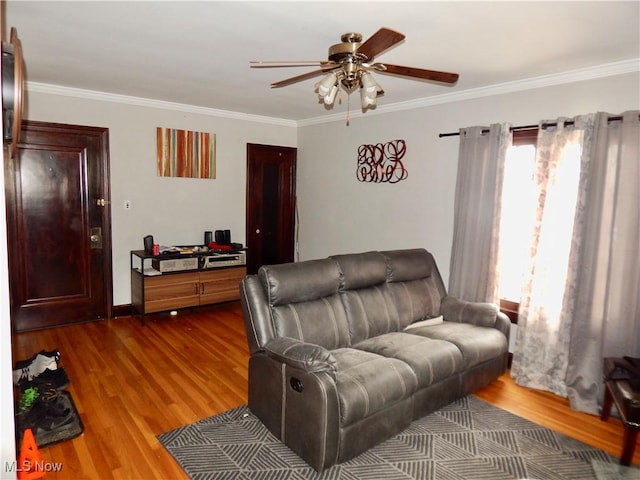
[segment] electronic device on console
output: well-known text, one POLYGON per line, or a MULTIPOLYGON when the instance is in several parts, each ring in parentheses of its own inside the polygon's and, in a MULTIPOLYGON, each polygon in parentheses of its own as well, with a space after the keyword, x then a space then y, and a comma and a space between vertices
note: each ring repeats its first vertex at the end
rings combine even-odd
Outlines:
POLYGON ((233 253, 212 253, 203 257, 202 268, 207 269, 246 265, 246 251, 240 251, 233 253))
MULTIPOLYGON (((231 242, 230 230, 215 230, 215 242, 213 231, 204 231, 204 245, 194 246, 172 246, 156 245, 152 235, 144 236, 144 254, 153 256, 151 260, 152 266, 148 271, 157 274, 208 269, 233 267, 246 265, 246 250, 242 244, 231 242)), ((152 273, 145 273, 146 276, 152 273)))
POLYGON ((199 260, 197 256, 189 256, 191 257, 177 258, 165 258, 157 257, 152 259, 152 265, 154 269, 162 273, 194 270, 198 270, 199 266, 199 260))

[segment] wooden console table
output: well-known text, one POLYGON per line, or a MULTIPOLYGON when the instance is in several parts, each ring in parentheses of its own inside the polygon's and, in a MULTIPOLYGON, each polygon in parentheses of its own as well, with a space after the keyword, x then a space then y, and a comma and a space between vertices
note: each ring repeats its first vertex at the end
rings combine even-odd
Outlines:
POLYGON ((144 326, 145 314, 218 303, 228 301, 239 300, 239 282, 246 276, 246 269, 244 265, 218 268, 189 270, 151 275, 144 275, 144 269, 150 267, 150 263, 155 257, 146 253, 142 250, 130 251, 131 273, 131 297, 132 315, 140 314, 144 326))

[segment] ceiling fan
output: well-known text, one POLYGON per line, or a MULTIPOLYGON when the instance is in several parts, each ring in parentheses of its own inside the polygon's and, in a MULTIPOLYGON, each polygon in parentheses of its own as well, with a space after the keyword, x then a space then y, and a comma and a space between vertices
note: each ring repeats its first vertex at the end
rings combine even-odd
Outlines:
POLYGON ((341 86, 349 94, 360 88, 362 109, 375 108, 377 96, 384 93, 369 71, 449 84, 455 84, 458 79, 458 74, 382 63, 373 63, 374 57, 403 41, 406 36, 389 28, 381 28, 363 43, 361 33, 346 33, 341 36, 341 42, 330 47, 328 53, 328 61, 250 61, 251 68, 270 68, 316 66, 321 68, 271 84, 272 88, 284 87, 325 73, 327 75, 314 86, 320 98, 328 108, 332 106, 341 86))

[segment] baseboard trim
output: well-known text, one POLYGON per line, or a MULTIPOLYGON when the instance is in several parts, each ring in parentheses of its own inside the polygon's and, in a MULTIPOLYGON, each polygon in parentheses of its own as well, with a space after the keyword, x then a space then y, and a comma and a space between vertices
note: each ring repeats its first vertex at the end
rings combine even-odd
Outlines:
POLYGON ((113 306, 112 309, 112 317, 114 318, 127 316, 131 316, 132 314, 132 305, 130 304, 124 304, 126 305, 121 305, 113 306))

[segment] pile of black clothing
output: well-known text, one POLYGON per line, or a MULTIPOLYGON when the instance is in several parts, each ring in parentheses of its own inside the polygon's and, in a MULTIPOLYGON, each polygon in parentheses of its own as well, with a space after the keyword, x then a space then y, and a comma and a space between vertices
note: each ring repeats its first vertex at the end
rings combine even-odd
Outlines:
POLYGON ((17 389, 17 400, 15 408, 16 438, 18 450, 20 448, 24 432, 27 428, 31 429, 39 448, 76 437, 82 433, 84 428, 70 393, 66 390, 70 383, 65 370, 59 365, 61 356, 58 350, 48 352, 42 351, 25 360, 19 361, 14 365, 13 374, 14 385, 17 389))

